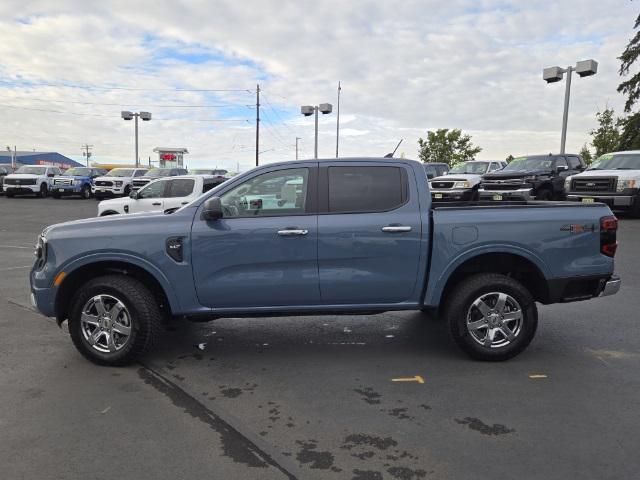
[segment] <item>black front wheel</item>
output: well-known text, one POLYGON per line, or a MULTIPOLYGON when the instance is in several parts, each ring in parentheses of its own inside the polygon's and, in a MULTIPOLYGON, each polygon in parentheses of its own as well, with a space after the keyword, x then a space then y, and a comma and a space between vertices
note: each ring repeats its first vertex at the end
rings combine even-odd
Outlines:
POLYGON ((46 198, 48 194, 48 189, 47 185, 43 183, 44 184, 41 184, 39 191, 37 195, 38 196, 41 198, 46 198))
POLYGON ((69 330, 73 343, 82 355, 96 364, 111 366, 120 366, 130 364, 150 350, 161 330, 162 315, 152 292, 136 279, 123 275, 105 275, 91 280, 79 289, 72 299, 69 317, 69 330))
POLYGON ((518 355, 527 347, 534 337, 537 329, 538 317, 536 305, 531 293, 520 282, 501 274, 490 273, 471 276, 459 283, 448 299, 445 312, 453 339, 463 351, 474 359, 486 361, 503 361, 518 355))
POLYGON ((538 191, 538 192, 536 196, 536 200, 547 201, 549 201, 553 200, 553 192, 548 188, 543 188, 538 191))
POLYGON ((91 196, 91 190, 90 186, 86 185, 85 184, 82 188, 81 193, 81 197, 84 199, 89 199, 91 196))

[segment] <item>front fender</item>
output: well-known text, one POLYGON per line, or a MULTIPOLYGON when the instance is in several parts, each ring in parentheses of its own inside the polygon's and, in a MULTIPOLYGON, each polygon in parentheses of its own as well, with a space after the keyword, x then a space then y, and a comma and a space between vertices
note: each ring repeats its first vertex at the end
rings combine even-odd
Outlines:
POLYGON ((431 279, 429 281, 424 302, 425 305, 435 306, 439 305, 446 283, 457 268, 469 260, 481 255, 493 253, 511 254, 519 256, 528 260, 537 267, 545 278, 549 278, 552 276, 551 271, 542 258, 535 253, 527 249, 517 245, 507 244, 491 244, 493 245, 478 246, 460 253, 450 261, 438 276, 437 280, 431 279))
POLYGON ((155 265, 146 259, 129 253, 121 252, 96 252, 90 254, 75 258, 62 264, 57 270, 56 274, 63 270, 68 276, 79 268, 93 263, 114 261, 131 264, 143 269, 157 280, 163 289, 166 295, 172 311, 176 312, 181 310, 178 298, 169 280, 163 272, 155 265))

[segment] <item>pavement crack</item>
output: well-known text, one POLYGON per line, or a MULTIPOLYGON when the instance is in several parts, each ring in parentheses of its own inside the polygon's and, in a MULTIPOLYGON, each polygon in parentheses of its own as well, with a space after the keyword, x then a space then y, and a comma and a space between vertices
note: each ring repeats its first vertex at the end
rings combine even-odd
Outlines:
POLYGON ((273 467, 280 471, 290 480, 297 480, 297 477, 282 466, 270 455, 243 434, 180 387, 157 371, 143 365, 138 371, 139 377, 146 383, 170 399, 175 406, 183 409, 188 414, 206 424, 220 435, 224 454, 236 462, 245 464, 250 467, 261 468, 273 467))

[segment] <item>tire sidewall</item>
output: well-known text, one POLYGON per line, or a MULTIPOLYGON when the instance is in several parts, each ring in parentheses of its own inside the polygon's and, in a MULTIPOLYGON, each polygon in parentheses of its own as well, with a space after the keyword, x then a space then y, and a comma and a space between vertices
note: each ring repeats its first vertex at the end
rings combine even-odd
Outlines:
POLYGON ((40 189, 38 195, 42 198, 46 198, 48 194, 48 189, 47 185, 43 183, 42 185, 41 183, 40 189))
POLYGON ((91 196, 91 190, 89 186, 85 185, 82 187, 81 194, 82 198, 85 199, 89 199, 91 196))
POLYGON ((127 293, 105 283, 93 282, 78 292, 73 299, 69 313, 69 331, 74 343, 83 355, 96 363, 108 365, 120 365, 128 362, 131 353, 139 349, 141 343, 148 335, 141 335, 141 329, 150 327, 144 324, 142 317, 133 300, 127 293), (121 301, 129 312, 131 319, 131 334, 127 343, 122 349, 112 353, 105 353, 95 350, 84 337, 80 319, 83 307, 90 298, 102 294, 110 295, 121 301))
POLYGON ((474 358, 482 360, 499 361, 511 358, 525 349, 534 337, 537 329, 538 317, 535 302, 527 290, 517 282, 511 280, 507 277, 503 277, 508 281, 496 281, 465 291, 463 295, 458 297, 455 305, 452 305, 448 312, 451 334, 464 351, 474 358), (523 319, 521 330, 515 340, 506 346, 497 348, 487 348, 477 343, 467 328, 466 321, 468 310, 473 302, 479 297, 490 292, 506 293, 515 299, 522 309, 523 319))

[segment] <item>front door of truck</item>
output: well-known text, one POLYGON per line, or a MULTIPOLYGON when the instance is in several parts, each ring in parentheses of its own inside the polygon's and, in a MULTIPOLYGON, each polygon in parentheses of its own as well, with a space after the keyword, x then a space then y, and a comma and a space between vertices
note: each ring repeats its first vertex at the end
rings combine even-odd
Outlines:
POLYGON ((320 286, 322 303, 332 305, 398 303, 407 301, 415 295, 421 255, 422 224, 415 178, 412 169, 398 161, 383 163, 348 162, 322 163, 319 186, 318 251, 320 286))
POLYGON ((129 213, 164 210, 164 200, 167 184, 167 180, 159 180, 142 187, 137 193, 137 198, 133 199, 134 198, 129 199, 129 213))
POLYGON ((195 217, 192 229, 192 266, 198 298, 203 305, 216 308, 237 308, 286 306, 290 307, 320 304, 317 263, 317 172, 316 163, 293 163, 257 173, 239 184, 232 184, 219 194, 225 217, 215 221, 203 221, 200 216, 201 206, 195 217))

